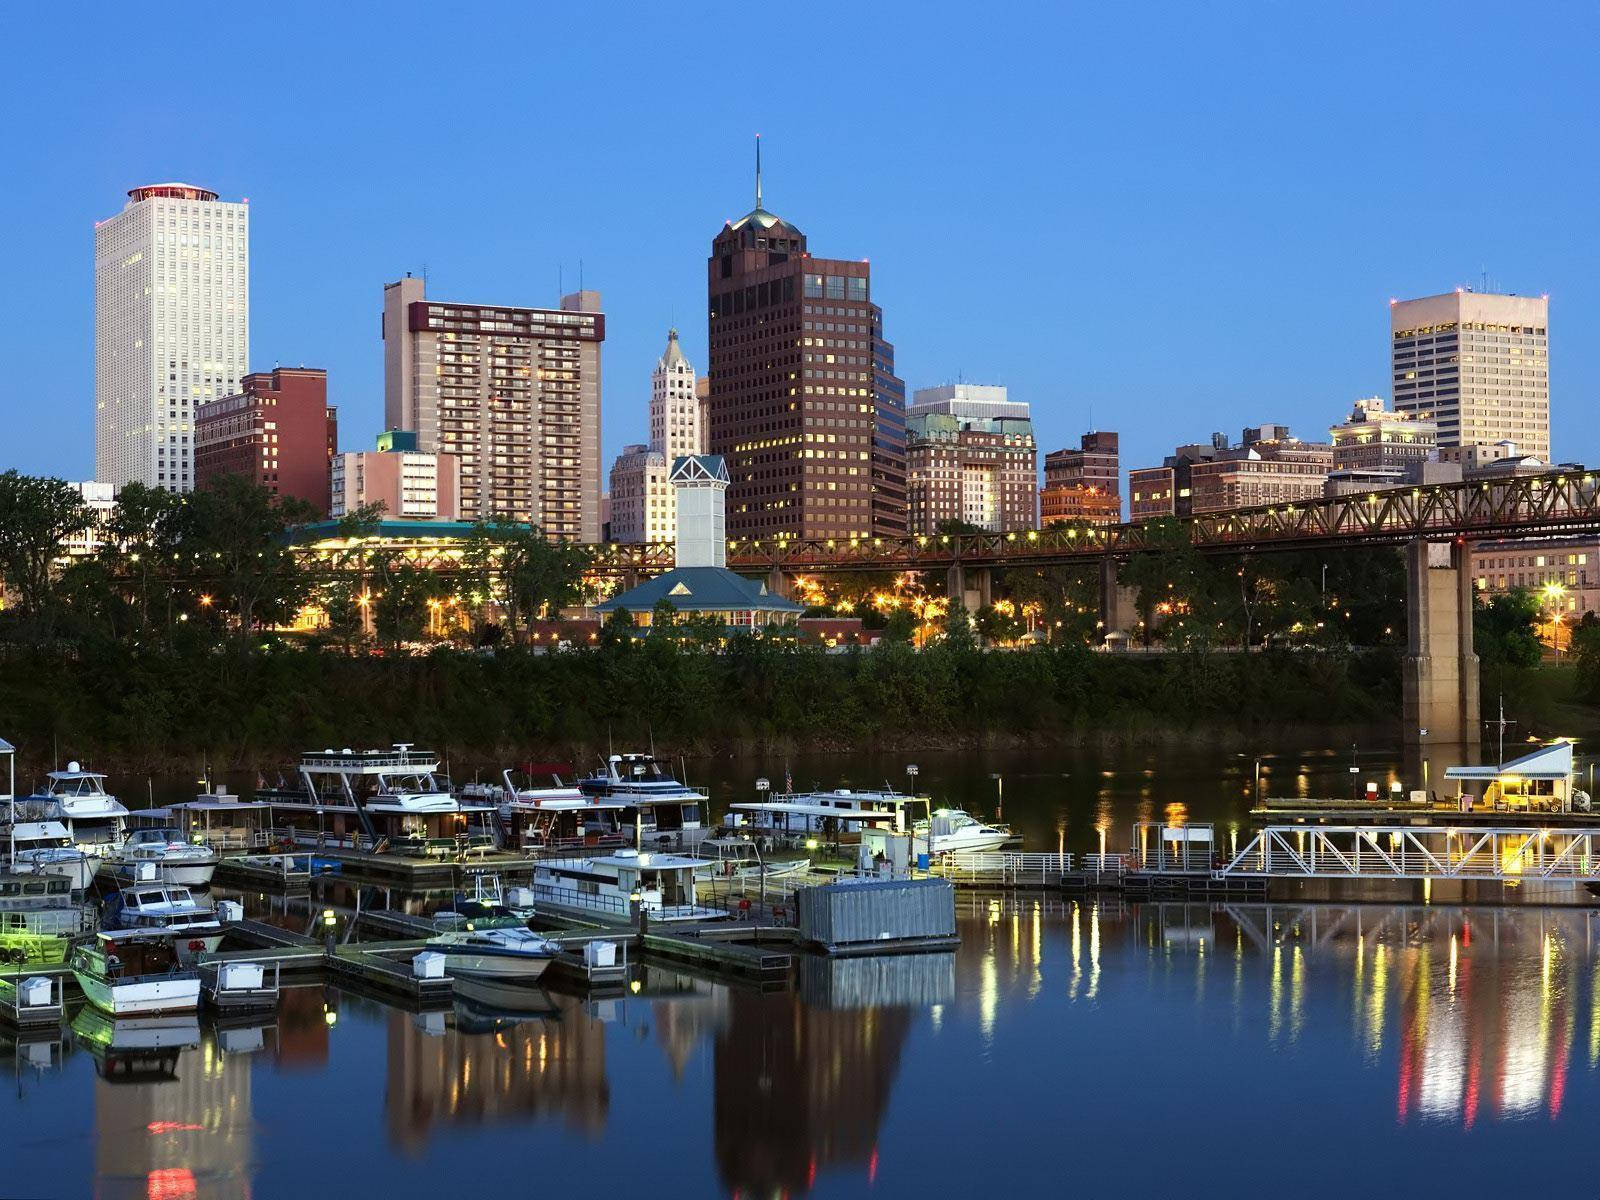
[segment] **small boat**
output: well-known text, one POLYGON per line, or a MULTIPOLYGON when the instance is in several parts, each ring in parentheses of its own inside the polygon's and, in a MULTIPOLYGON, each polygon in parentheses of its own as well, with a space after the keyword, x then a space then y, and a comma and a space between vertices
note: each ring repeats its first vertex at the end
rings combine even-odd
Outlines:
POLYGON ((200 996, 200 976, 180 963, 172 939, 138 931, 100 932, 92 944, 81 945, 74 950, 70 969, 87 999, 97 1008, 114 1016, 136 1016, 173 1012, 193 1012, 198 1008, 200 996))
MULTIPOLYGON (((156 883, 140 883, 123 887, 107 904, 103 925, 109 930, 152 932, 170 935, 179 953, 186 961, 196 955, 215 951, 222 940, 223 931, 214 908, 197 902, 186 887, 156 883)), ((144 870, 153 870, 152 864, 141 864, 144 870)))
MULTIPOLYGON (((946 808, 933 811, 932 817, 932 855, 959 852, 979 852, 999 849, 1014 836, 1008 827, 1000 825, 985 825, 960 809, 946 808)), ((914 829, 914 842, 917 853, 928 852, 929 821, 918 821, 914 829)))
POLYGON ((698 869, 701 876, 746 879, 760 879, 763 875, 770 880, 803 873, 811 866, 809 858, 774 858, 761 854, 752 838, 737 836, 723 836, 704 839, 696 848, 696 857, 703 861, 698 869))
POLYGON ((144 863, 154 864, 156 872, 155 878, 164 883, 193 887, 209 887, 219 860, 218 854, 209 848, 188 842, 176 826, 134 829, 111 861, 112 871, 118 878, 132 882, 147 878, 138 869, 144 863))
POLYGON ((428 949, 445 955, 444 973, 483 978, 531 981, 538 978, 560 951, 560 946, 524 927, 477 929, 470 926, 462 930, 448 932, 427 940, 428 949))

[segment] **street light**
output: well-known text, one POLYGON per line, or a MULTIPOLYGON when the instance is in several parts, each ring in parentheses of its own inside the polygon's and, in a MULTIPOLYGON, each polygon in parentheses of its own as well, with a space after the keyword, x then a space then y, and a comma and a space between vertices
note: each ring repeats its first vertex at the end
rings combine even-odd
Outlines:
MULTIPOLYGON (((931 803, 928 807, 928 818, 927 849, 922 862, 918 863, 925 871, 931 862, 932 844, 932 836, 931 803)), ((916 778, 919 772, 917 764, 908 764, 905 769, 909 782, 911 797, 914 801, 916 795, 916 778)), ((913 852, 915 848, 915 831, 913 818, 911 831, 913 839, 913 852)))

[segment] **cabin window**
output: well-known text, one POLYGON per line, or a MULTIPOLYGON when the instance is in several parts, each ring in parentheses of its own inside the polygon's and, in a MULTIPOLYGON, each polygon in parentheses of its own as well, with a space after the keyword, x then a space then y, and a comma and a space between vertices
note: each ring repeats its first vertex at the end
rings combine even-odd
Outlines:
POLYGON ((37 881, 28 881, 24 883, 23 888, 24 895, 39 895, 44 894, 46 889, 44 881, 41 880, 37 881))

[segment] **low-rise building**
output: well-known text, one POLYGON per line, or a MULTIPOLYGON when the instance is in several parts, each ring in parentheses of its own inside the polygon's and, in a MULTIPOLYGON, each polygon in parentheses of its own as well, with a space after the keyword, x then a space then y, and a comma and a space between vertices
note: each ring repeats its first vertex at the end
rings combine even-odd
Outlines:
POLYGON ((327 371, 302 367, 247 374, 240 383, 240 392, 200 404, 195 410, 194 449, 195 487, 201 487, 225 474, 239 475, 277 495, 302 499, 323 516, 328 513, 331 484, 331 462, 337 452, 337 410, 327 404, 327 371))
POLYGON ((455 521, 461 517, 459 465, 454 455, 419 451, 416 431, 390 430, 377 436, 376 450, 340 453, 333 461, 329 515, 336 520, 369 504, 382 504, 386 518, 406 520, 455 521))
POLYGON ((1116 432, 1090 432, 1081 436, 1079 449, 1066 448, 1047 454, 1044 461, 1044 485, 1040 493, 1040 520, 1045 527, 1057 522, 1111 525, 1121 521, 1119 438, 1116 432))
POLYGON ((112 483, 94 481, 70 482, 68 486, 78 493, 94 514, 95 521, 84 530, 66 539, 63 545, 63 554, 67 559, 93 556, 104 543, 103 528, 115 508, 116 490, 112 483))
POLYGON ((612 466, 610 476, 610 540, 623 543, 643 543, 672 541, 675 533, 675 504, 673 490, 669 481, 670 466, 664 454, 640 443, 624 447, 612 466))
POLYGON ((1287 426, 1269 425, 1245 429, 1240 445, 1219 451, 1212 460, 1193 464, 1190 471, 1190 512, 1196 514, 1321 497, 1333 462, 1333 450, 1329 444, 1304 442, 1293 436, 1287 426))
POLYGON ((1436 422, 1408 412, 1388 412, 1382 396, 1356 400, 1347 420, 1330 428, 1334 471, 1398 471, 1402 475, 1414 465, 1430 458, 1437 450, 1438 431, 1436 422))

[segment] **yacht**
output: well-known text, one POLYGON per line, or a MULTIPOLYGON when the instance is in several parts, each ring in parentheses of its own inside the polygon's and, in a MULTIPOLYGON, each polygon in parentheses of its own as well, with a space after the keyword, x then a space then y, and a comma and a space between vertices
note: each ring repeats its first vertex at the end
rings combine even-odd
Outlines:
POLYGON ((448 847, 493 846, 494 805, 487 803, 470 803, 458 798, 448 777, 440 773, 438 755, 413 749, 411 743, 395 743, 390 749, 317 751, 302 755, 295 780, 257 789, 255 801, 266 804, 301 844, 354 848, 428 851, 448 847))
POLYGON ((99 933, 93 943, 77 947, 70 962, 73 974, 88 1001, 97 1008, 118 1017, 173 1012, 193 1012, 199 1007, 200 981, 198 973, 181 965, 170 939, 129 931, 99 933))
POLYGON ((74 845, 65 825, 57 820, 18 821, 11 824, 8 833, 11 869, 17 872, 56 876, 67 879, 74 888, 89 888, 102 860, 98 854, 88 852, 74 845))
POLYGON ((595 802, 613 802, 620 805, 624 840, 639 849, 690 849, 708 833, 702 822, 709 795, 702 789, 692 788, 674 778, 668 765, 649 754, 611 754, 598 772, 577 781, 582 794, 595 802))
POLYGON ((640 907, 652 921, 695 921, 726 917, 725 911, 696 903, 696 871, 704 865, 703 860, 674 854, 622 850, 606 856, 548 859, 537 863, 531 890, 533 903, 540 913, 552 912, 605 917, 623 922, 632 918, 635 893, 640 907))
MULTIPOLYGON (((961 809, 945 808, 934 811, 931 818, 932 830, 932 854, 991 851, 999 849, 1014 836, 1008 827, 1001 825, 988 825, 980 822, 961 809)), ((914 844, 917 854, 928 852, 929 821, 918 821, 914 828, 914 844)))
POLYGON ((49 771, 45 790, 15 800, 19 820, 60 822, 73 845, 88 854, 103 858, 121 844, 125 837, 125 822, 129 811, 114 797, 105 791, 105 774, 84 770, 77 761, 71 761, 65 771, 49 771))
POLYGON ((467 928, 444 933, 428 940, 426 949, 445 954, 445 974, 529 982, 538 978, 560 951, 560 946, 523 926, 485 929, 478 929, 469 924, 467 928))
POLYGON ((66 961, 70 939, 93 927, 85 902, 85 892, 63 876, 0 871, 0 956, 28 963, 61 963, 66 961))
POLYGON ((155 878, 161 882, 189 887, 208 887, 219 862, 218 854, 207 847, 190 843, 175 825, 131 830, 126 842, 108 862, 115 877, 134 883, 143 878, 139 869, 144 863, 155 866, 155 878))
MULTIPOLYGON (((188 888, 154 882, 141 882, 124 886, 107 903, 104 922, 106 929, 168 935, 185 960, 197 954, 214 952, 222 940, 223 930, 214 908, 195 901, 188 888)), ((153 873, 153 864, 140 864, 141 873, 153 873)))

